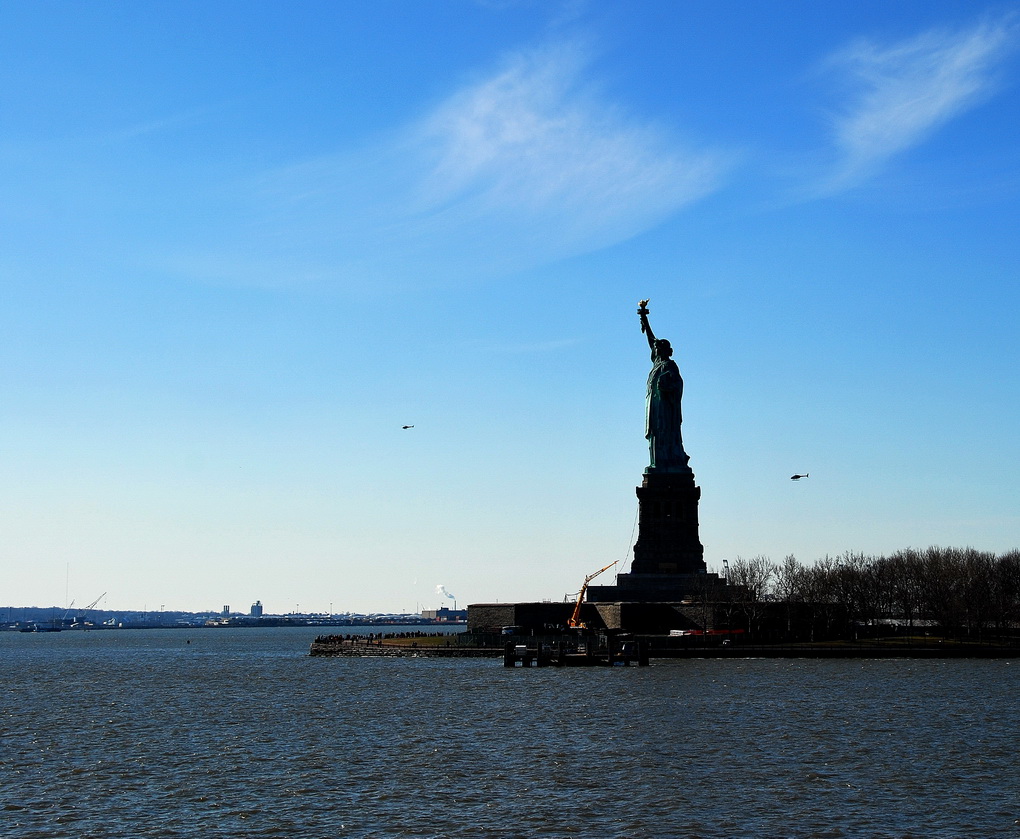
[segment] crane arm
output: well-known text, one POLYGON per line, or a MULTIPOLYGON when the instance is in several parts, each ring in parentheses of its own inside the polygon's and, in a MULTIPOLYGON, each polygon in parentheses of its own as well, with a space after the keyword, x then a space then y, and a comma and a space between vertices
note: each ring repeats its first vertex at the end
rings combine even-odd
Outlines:
POLYGON ((108 592, 104 592, 93 601, 81 612, 76 616, 75 623, 84 624, 88 616, 94 608, 107 593, 108 592))
POLYGON ((580 613, 585 594, 590 582, 596 577, 619 562, 615 561, 591 574, 586 577, 579 593, 577 601, 572 615, 568 621, 568 626, 572 628, 584 628, 584 624, 580 620, 580 613))

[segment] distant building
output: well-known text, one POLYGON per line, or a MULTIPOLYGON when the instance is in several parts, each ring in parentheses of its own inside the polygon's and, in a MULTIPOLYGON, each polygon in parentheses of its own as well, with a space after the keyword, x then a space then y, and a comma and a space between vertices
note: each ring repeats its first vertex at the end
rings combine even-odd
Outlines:
POLYGON ((436 610, 422 610, 421 615, 422 619, 443 622, 462 622, 467 620, 467 610, 452 610, 446 607, 442 607, 436 610))
POLYGON ((250 612, 250 616, 258 618, 263 616, 263 607, 260 600, 251 605, 250 612))
POLYGON ((221 615, 223 617, 229 617, 230 613, 230 606, 225 604, 222 608, 221 615))

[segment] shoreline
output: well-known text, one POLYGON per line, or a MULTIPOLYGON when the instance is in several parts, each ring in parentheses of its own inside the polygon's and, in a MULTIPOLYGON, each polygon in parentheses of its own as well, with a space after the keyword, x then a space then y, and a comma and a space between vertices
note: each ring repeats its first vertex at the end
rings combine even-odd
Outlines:
MULTIPOLYGON (((717 659, 778 658, 843 659, 918 659, 937 660, 960 659, 1005 659, 1020 658, 1020 646, 995 644, 953 643, 910 644, 895 643, 789 644, 756 644, 669 647, 655 644, 665 638, 647 638, 649 659, 713 658, 717 659)), ((421 643, 423 639, 404 639, 346 640, 341 637, 320 636, 311 645, 308 655, 318 657, 416 657, 453 658, 457 657, 500 658, 504 656, 507 644, 489 646, 421 643)), ((520 638, 525 645, 537 650, 539 643, 547 646, 547 639, 520 638)))

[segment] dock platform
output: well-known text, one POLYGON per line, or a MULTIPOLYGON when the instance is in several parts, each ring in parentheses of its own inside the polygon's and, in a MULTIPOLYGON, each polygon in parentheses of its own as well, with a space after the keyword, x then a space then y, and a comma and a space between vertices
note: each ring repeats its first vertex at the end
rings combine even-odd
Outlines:
POLYGON ((643 640, 633 640, 615 644, 604 638, 602 644, 593 643, 570 644, 559 642, 551 644, 506 642, 504 650, 504 666, 510 668, 518 666, 527 667, 543 667, 547 666, 562 667, 625 666, 633 664, 640 666, 649 666, 648 644, 643 640))

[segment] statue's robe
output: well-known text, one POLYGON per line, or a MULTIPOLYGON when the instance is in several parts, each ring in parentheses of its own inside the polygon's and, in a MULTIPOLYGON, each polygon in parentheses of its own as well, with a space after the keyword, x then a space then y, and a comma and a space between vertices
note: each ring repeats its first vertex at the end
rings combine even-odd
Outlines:
POLYGON ((659 472, 684 471, 688 469, 689 458, 684 451, 681 432, 682 415, 681 406, 683 390, 683 381, 676 363, 670 358, 665 358, 652 354, 653 366, 648 377, 646 407, 646 437, 649 441, 650 459, 649 470, 659 472))

